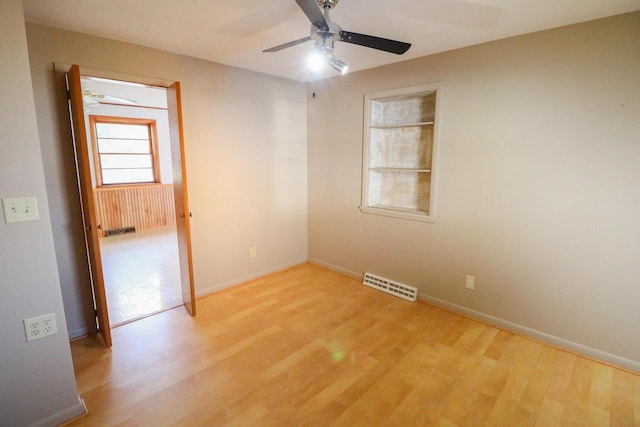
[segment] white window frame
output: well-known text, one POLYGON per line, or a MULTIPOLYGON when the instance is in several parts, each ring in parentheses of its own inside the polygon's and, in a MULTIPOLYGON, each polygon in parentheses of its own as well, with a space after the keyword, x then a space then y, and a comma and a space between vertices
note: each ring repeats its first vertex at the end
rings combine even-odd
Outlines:
MULTIPOLYGON (((362 189, 360 209, 362 213, 387 216, 425 222, 434 222, 436 218, 438 149, 440 137, 439 133, 441 120, 442 82, 433 83, 397 89, 368 93, 364 95, 364 112, 362 189), (430 169, 429 202, 428 213, 410 210, 404 208, 388 206, 374 206, 369 203, 370 187, 370 176, 373 170, 370 166, 371 128, 381 128, 372 124, 372 103, 381 100, 404 97, 417 96, 433 92, 436 94, 435 107, 435 116, 433 122, 433 135, 431 165, 430 169)), ((413 127, 409 123, 407 127, 413 127)))

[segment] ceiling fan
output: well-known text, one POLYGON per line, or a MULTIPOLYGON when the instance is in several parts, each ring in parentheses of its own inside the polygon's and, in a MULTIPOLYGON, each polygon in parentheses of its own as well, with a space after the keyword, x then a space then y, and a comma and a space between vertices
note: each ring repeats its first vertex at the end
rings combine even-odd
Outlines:
POLYGON ((138 105, 138 102, 130 99, 109 95, 101 94, 85 89, 82 92, 83 102, 88 105, 95 105, 103 103, 119 104, 128 105, 138 105))
POLYGON ((404 53, 410 48, 411 44, 394 40, 346 31, 330 19, 329 11, 336 6, 339 0, 295 0, 312 24, 310 36, 299 39, 264 50, 263 52, 276 52, 312 40, 316 42, 316 56, 310 63, 310 67, 319 66, 325 62, 343 74, 347 71, 347 64, 334 57, 333 53, 335 41, 342 41, 400 55, 404 53))

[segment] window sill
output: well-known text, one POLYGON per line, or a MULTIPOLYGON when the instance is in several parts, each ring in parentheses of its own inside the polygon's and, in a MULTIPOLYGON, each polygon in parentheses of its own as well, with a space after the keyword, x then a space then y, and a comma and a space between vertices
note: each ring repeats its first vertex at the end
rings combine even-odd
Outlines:
POLYGON ((434 223, 435 221, 435 217, 415 210, 391 207, 361 206, 360 210, 362 213, 393 217, 410 220, 421 222, 434 223))
POLYGON ((151 187, 161 187, 165 184, 157 182, 153 183, 139 183, 117 184, 112 184, 100 185, 94 188, 102 190, 109 190, 111 189, 116 190, 120 190, 128 188, 151 187))

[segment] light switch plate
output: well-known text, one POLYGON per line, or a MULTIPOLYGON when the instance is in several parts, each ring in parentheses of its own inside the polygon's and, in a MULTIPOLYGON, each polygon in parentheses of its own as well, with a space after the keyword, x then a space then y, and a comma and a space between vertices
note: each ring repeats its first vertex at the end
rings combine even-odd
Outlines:
POLYGON ((13 223, 39 220, 39 216, 37 202, 36 198, 32 196, 28 197, 4 198, 3 197, 2 202, 4 212, 5 222, 6 224, 13 223))

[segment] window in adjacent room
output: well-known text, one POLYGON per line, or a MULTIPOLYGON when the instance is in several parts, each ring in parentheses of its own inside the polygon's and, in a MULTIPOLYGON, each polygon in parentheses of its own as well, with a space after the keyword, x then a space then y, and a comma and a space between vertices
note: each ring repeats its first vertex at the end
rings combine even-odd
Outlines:
POLYGON ((89 116, 92 135, 96 181, 97 186, 127 185, 155 183, 160 183, 160 175, 157 148, 157 140, 156 121, 148 119, 126 118, 98 116, 89 116))
POLYGON ((373 93, 365 95, 365 126, 364 130, 362 212, 393 216, 425 221, 434 221, 435 159, 437 136, 437 110, 439 85, 433 84, 396 90, 373 93))

